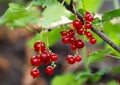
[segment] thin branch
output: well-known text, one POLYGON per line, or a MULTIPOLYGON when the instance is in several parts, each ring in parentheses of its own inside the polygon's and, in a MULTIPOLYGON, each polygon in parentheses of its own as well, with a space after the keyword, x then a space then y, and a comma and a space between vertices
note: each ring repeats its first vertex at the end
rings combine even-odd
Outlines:
POLYGON ((69 19, 64 16, 60 17, 63 18, 59 21, 55 22, 50 25, 46 27, 43 27, 39 24, 33 24, 35 25, 31 24, 26 25, 26 27, 24 27, 34 32, 40 33, 42 30, 43 29, 48 30, 46 31, 50 31, 56 28, 58 28, 62 26, 67 25, 72 23, 72 20, 69 19))
MULTIPOLYGON (((120 53, 120 47, 119 47, 114 43, 103 33, 99 31, 94 27, 93 27, 90 29, 100 37, 107 43, 112 47, 118 52, 120 53)), ((76 14, 81 21, 84 22, 83 17, 80 13, 72 8, 71 7, 66 1, 63 3, 63 4, 67 10, 68 10, 74 14, 75 14, 76 14), (75 13, 75 12, 76 12, 77 13, 75 13)), ((61 3, 63 1, 64 0, 59 0, 57 1, 61 3)))
POLYGON ((61 20, 61 23, 56 23, 48 27, 44 28, 45 29, 51 30, 65 25, 70 24, 73 22, 71 20, 67 20, 62 22, 61 20))

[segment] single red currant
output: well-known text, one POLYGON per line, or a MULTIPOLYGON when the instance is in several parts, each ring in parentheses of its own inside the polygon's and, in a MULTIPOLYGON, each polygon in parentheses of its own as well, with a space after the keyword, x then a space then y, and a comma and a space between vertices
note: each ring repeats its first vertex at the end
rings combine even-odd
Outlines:
POLYGON ((92 22, 94 19, 93 15, 89 12, 86 12, 85 15, 85 20, 90 21, 88 22, 92 22))
POLYGON ((67 60, 69 64, 74 64, 75 63, 75 59, 74 56, 70 55, 67 55, 67 60))
POLYGON ((31 72, 31 76, 34 78, 36 78, 40 76, 40 71, 37 69, 32 69, 31 72))
POLYGON ((67 32, 68 31, 65 30, 61 31, 61 36, 67 36, 67 32))
POLYGON ((85 14, 85 16, 87 16, 91 15, 91 13, 87 11, 85 14))
POLYGON ((75 57, 76 62, 80 62, 81 60, 81 56, 79 55, 75 57))
POLYGON ((69 43, 70 39, 70 37, 68 36, 66 36, 62 38, 62 42, 66 44, 69 43))
POLYGON ((70 37, 74 37, 74 33, 75 34, 73 30, 69 30, 68 33, 70 37))
POLYGON ((83 48, 84 46, 84 42, 81 40, 77 40, 76 43, 76 47, 79 48, 83 48))
POLYGON ((91 14, 91 16, 87 17, 86 18, 87 21, 91 22, 95 19, 94 18, 91 14))
POLYGON ((40 55, 41 63, 47 65, 50 63, 50 53, 41 53, 40 55))
POLYGON ((43 51, 45 49, 45 45, 44 42, 40 41, 38 41, 34 43, 34 47, 35 51, 40 52, 38 51, 43 51))
POLYGON ((70 39, 69 43, 71 44, 75 44, 76 42, 76 41, 75 37, 70 37, 70 39))
POLYGON ((39 66, 41 62, 40 58, 37 56, 32 56, 31 61, 32 65, 35 66, 39 66))
POLYGON ((96 44, 97 41, 96 38, 92 38, 94 37, 90 38, 90 43, 92 44, 96 44))
POLYGON ((92 26, 91 22, 88 22, 88 20, 85 24, 85 28, 88 29, 92 28, 92 26))
POLYGON ((84 31, 84 29, 82 28, 78 29, 77 28, 77 33, 80 35, 82 35, 84 31))
POLYGON ((53 75, 54 73, 54 67, 50 66, 47 66, 46 69, 46 73, 49 75, 53 75))
POLYGON ((93 36, 91 32, 87 32, 85 33, 87 38, 91 38, 93 36))
POLYGON ((49 51, 46 47, 45 49, 40 52, 42 53, 49 53, 49 51))
POLYGON ((77 29, 78 28, 82 28, 82 21, 78 20, 74 20, 73 23, 73 27, 77 29))
POLYGON ((72 50, 76 50, 76 46, 73 44, 72 43, 70 47, 72 50))
POLYGON ((49 56, 51 56, 51 60, 53 61, 57 61, 58 59, 58 55, 54 53, 53 53, 49 56))

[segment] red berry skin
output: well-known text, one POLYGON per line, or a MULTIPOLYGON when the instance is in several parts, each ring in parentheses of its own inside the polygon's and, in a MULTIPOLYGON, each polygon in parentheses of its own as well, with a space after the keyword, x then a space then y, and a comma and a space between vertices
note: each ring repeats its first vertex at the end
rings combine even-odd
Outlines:
POLYGON ((85 14, 85 16, 87 16, 91 15, 91 13, 87 11, 85 14))
POLYGON ((66 44, 69 43, 70 39, 70 37, 68 36, 66 36, 62 38, 62 42, 66 44))
POLYGON ((80 62, 81 60, 81 56, 79 55, 75 57, 76 62, 80 62))
POLYGON ((62 37, 67 36, 67 32, 68 31, 64 30, 62 31, 61 32, 61 36, 64 36, 62 37))
POLYGON ((40 76, 40 71, 37 69, 32 69, 31 72, 31 76, 34 78, 36 78, 40 76))
POLYGON ((74 37, 74 33, 75 34, 73 30, 69 30, 68 33, 70 37, 74 37))
POLYGON ((82 21, 78 20, 74 20, 72 24, 73 24, 73 26, 75 29, 80 28, 82 28, 82 21))
POLYGON ((93 36, 91 32, 86 32, 85 34, 87 38, 91 38, 93 36))
POLYGON ((71 45, 70 47, 72 50, 76 50, 76 45, 72 44, 71 45))
POLYGON ((75 63, 75 59, 74 56, 70 55, 67 55, 67 60, 69 64, 74 64, 75 63))
POLYGON ((42 53, 49 53, 49 51, 46 47, 45 49, 40 52, 42 53))
POLYGON ((88 22, 92 22, 94 19, 93 15, 89 12, 86 12, 85 15, 85 20, 90 21, 88 22))
POLYGON ((49 75, 53 75, 54 73, 54 68, 51 66, 47 66, 46 69, 46 73, 49 75))
POLYGON ((34 43, 34 47, 35 51, 39 52, 44 50, 45 49, 45 45, 44 42, 40 41, 38 41, 34 43))
POLYGON ((43 53, 41 54, 40 55, 41 63, 47 65, 50 63, 50 54, 48 53, 43 53))
POLYGON ((120 84, 120 79, 118 79, 118 83, 120 84))
POLYGON ((78 29, 77 28, 77 33, 80 35, 82 35, 84 31, 84 29, 82 28, 78 29))
POLYGON ((92 26, 91 22, 88 22, 88 20, 85 24, 85 28, 88 29, 92 28, 92 26))
POLYGON ((53 52, 50 56, 52 61, 56 62, 58 59, 58 55, 54 53, 53 52))
POLYGON ((96 44, 97 41, 96 38, 92 38, 94 37, 90 38, 90 43, 92 44, 96 44))
POLYGON ((76 42, 76 41, 75 37, 71 37, 69 43, 71 44, 75 44, 76 42))
POLYGON ((84 42, 81 40, 77 40, 76 43, 76 47, 79 48, 83 48, 84 46, 84 42))
POLYGON ((31 64, 34 66, 39 66, 41 62, 40 57, 36 56, 32 56, 31 60, 31 64))
POLYGON ((91 22, 95 19, 94 18, 91 14, 91 16, 86 17, 86 20, 90 22, 91 22))

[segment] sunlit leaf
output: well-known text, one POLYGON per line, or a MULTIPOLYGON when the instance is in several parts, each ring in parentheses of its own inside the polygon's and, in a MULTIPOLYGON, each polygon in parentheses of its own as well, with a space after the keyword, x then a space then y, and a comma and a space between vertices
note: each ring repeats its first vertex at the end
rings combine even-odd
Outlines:
POLYGON ((94 52, 89 55, 87 65, 89 65, 89 64, 98 62, 104 59, 106 55, 110 54, 111 52, 111 50, 109 49, 105 49, 103 50, 99 50, 101 51, 94 52))

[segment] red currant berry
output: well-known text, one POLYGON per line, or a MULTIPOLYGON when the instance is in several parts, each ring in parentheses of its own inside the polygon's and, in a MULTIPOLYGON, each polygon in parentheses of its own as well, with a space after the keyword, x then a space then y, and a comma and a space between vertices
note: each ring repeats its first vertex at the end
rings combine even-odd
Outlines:
POLYGON ((87 11, 85 14, 85 16, 87 16, 91 15, 91 13, 87 11))
POLYGON ((78 20, 74 20, 73 23, 73 27, 77 29, 78 28, 82 28, 82 21, 78 20))
POLYGON ((88 22, 88 20, 85 24, 85 28, 88 29, 92 28, 92 26, 91 22, 88 22))
POLYGON ((94 19, 93 15, 89 12, 86 12, 85 16, 85 20, 86 20, 90 22, 92 22, 94 19))
POLYGON ((49 51, 46 47, 45 49, 40 52, 42 53, 49 53, 49 51))
POLYGON ((87 32, 85 33, 87 38, 91 38, 93 36, 91 32, 87 32))
POLYGON ((54 53, 53 53, 49 56, 51 56, 51 60, 53 61, 57 61, 58 59, 58 55, 54 53))
POLYGON ((40 71, 37 69, 32 69, 31 72, 31 76, 34 78, 36 78, 40 76, 40 71))
POLYGON ((84 31, 84 29, 82 28, 78 29, 77 28, 77 33, 80 35, 82 35, 84 31))
POLYGON ((31 62, 33 66, 39 66, 41 62, 40 58, 38 56, 34 56, 31 58, 31 62))
POLYGON ((41 63, 47 65, 50 63, 50 54, 48 53, 41 53, 40 55, 41 63))
POLYGON ((62 42, 66 44, 69 43, 70 39, 70 37, 68 36, 66 36, 62 38, 62 42))
POLYGON ((86 17, 86 20, 90 22, 91 22, 95 19, 94 18, 91 14, 91 16, 86 17))
POLYGON ((50 75, 54 74, 54 68, 51 66, 47 66, 46 68, 46 72, 49 76, 50 75))
POLYGON ((80 62, 81 60, 81 56, 79 55, 75 57, 76 62, 80 62))
POLYGON ((75 63, 75 59, 74 56, 70 55, 67 55, 67 60, 69 64, 74 64, 75 63))
POLYGON ((97 41, 96 38, 92 38, 94 37, 90 38, 90 43, 92 44, 96 44, 97 41))
POLYGON ((44 42, 40 41, 38 41, 34 43, 34 47, 35 51, 40 52, 38 51, 43 51, 45 49, 45 45, 44 42))
POLYGON ((76 41, 75 37, 71 37, 69 43, 71 44, 75 44, 76 42, 76 41))
POLYGON ((68 31, 65 30, 61 31, 61 36, 67 36, 67 32, 68 31))
POLYGON ((84 42, 81 40, 77 40, 76 43, 76 47, 79 48, 83 48, 84 46, 84 42))
POLYGON ((76 46, 73 44, 72 43, 70 47, 72 50, 76 50, 76 46))
POLYGON ((74 37, 74 33, 75 34, 73 30, 69 30, 68 33, 70 37, 74 37))

